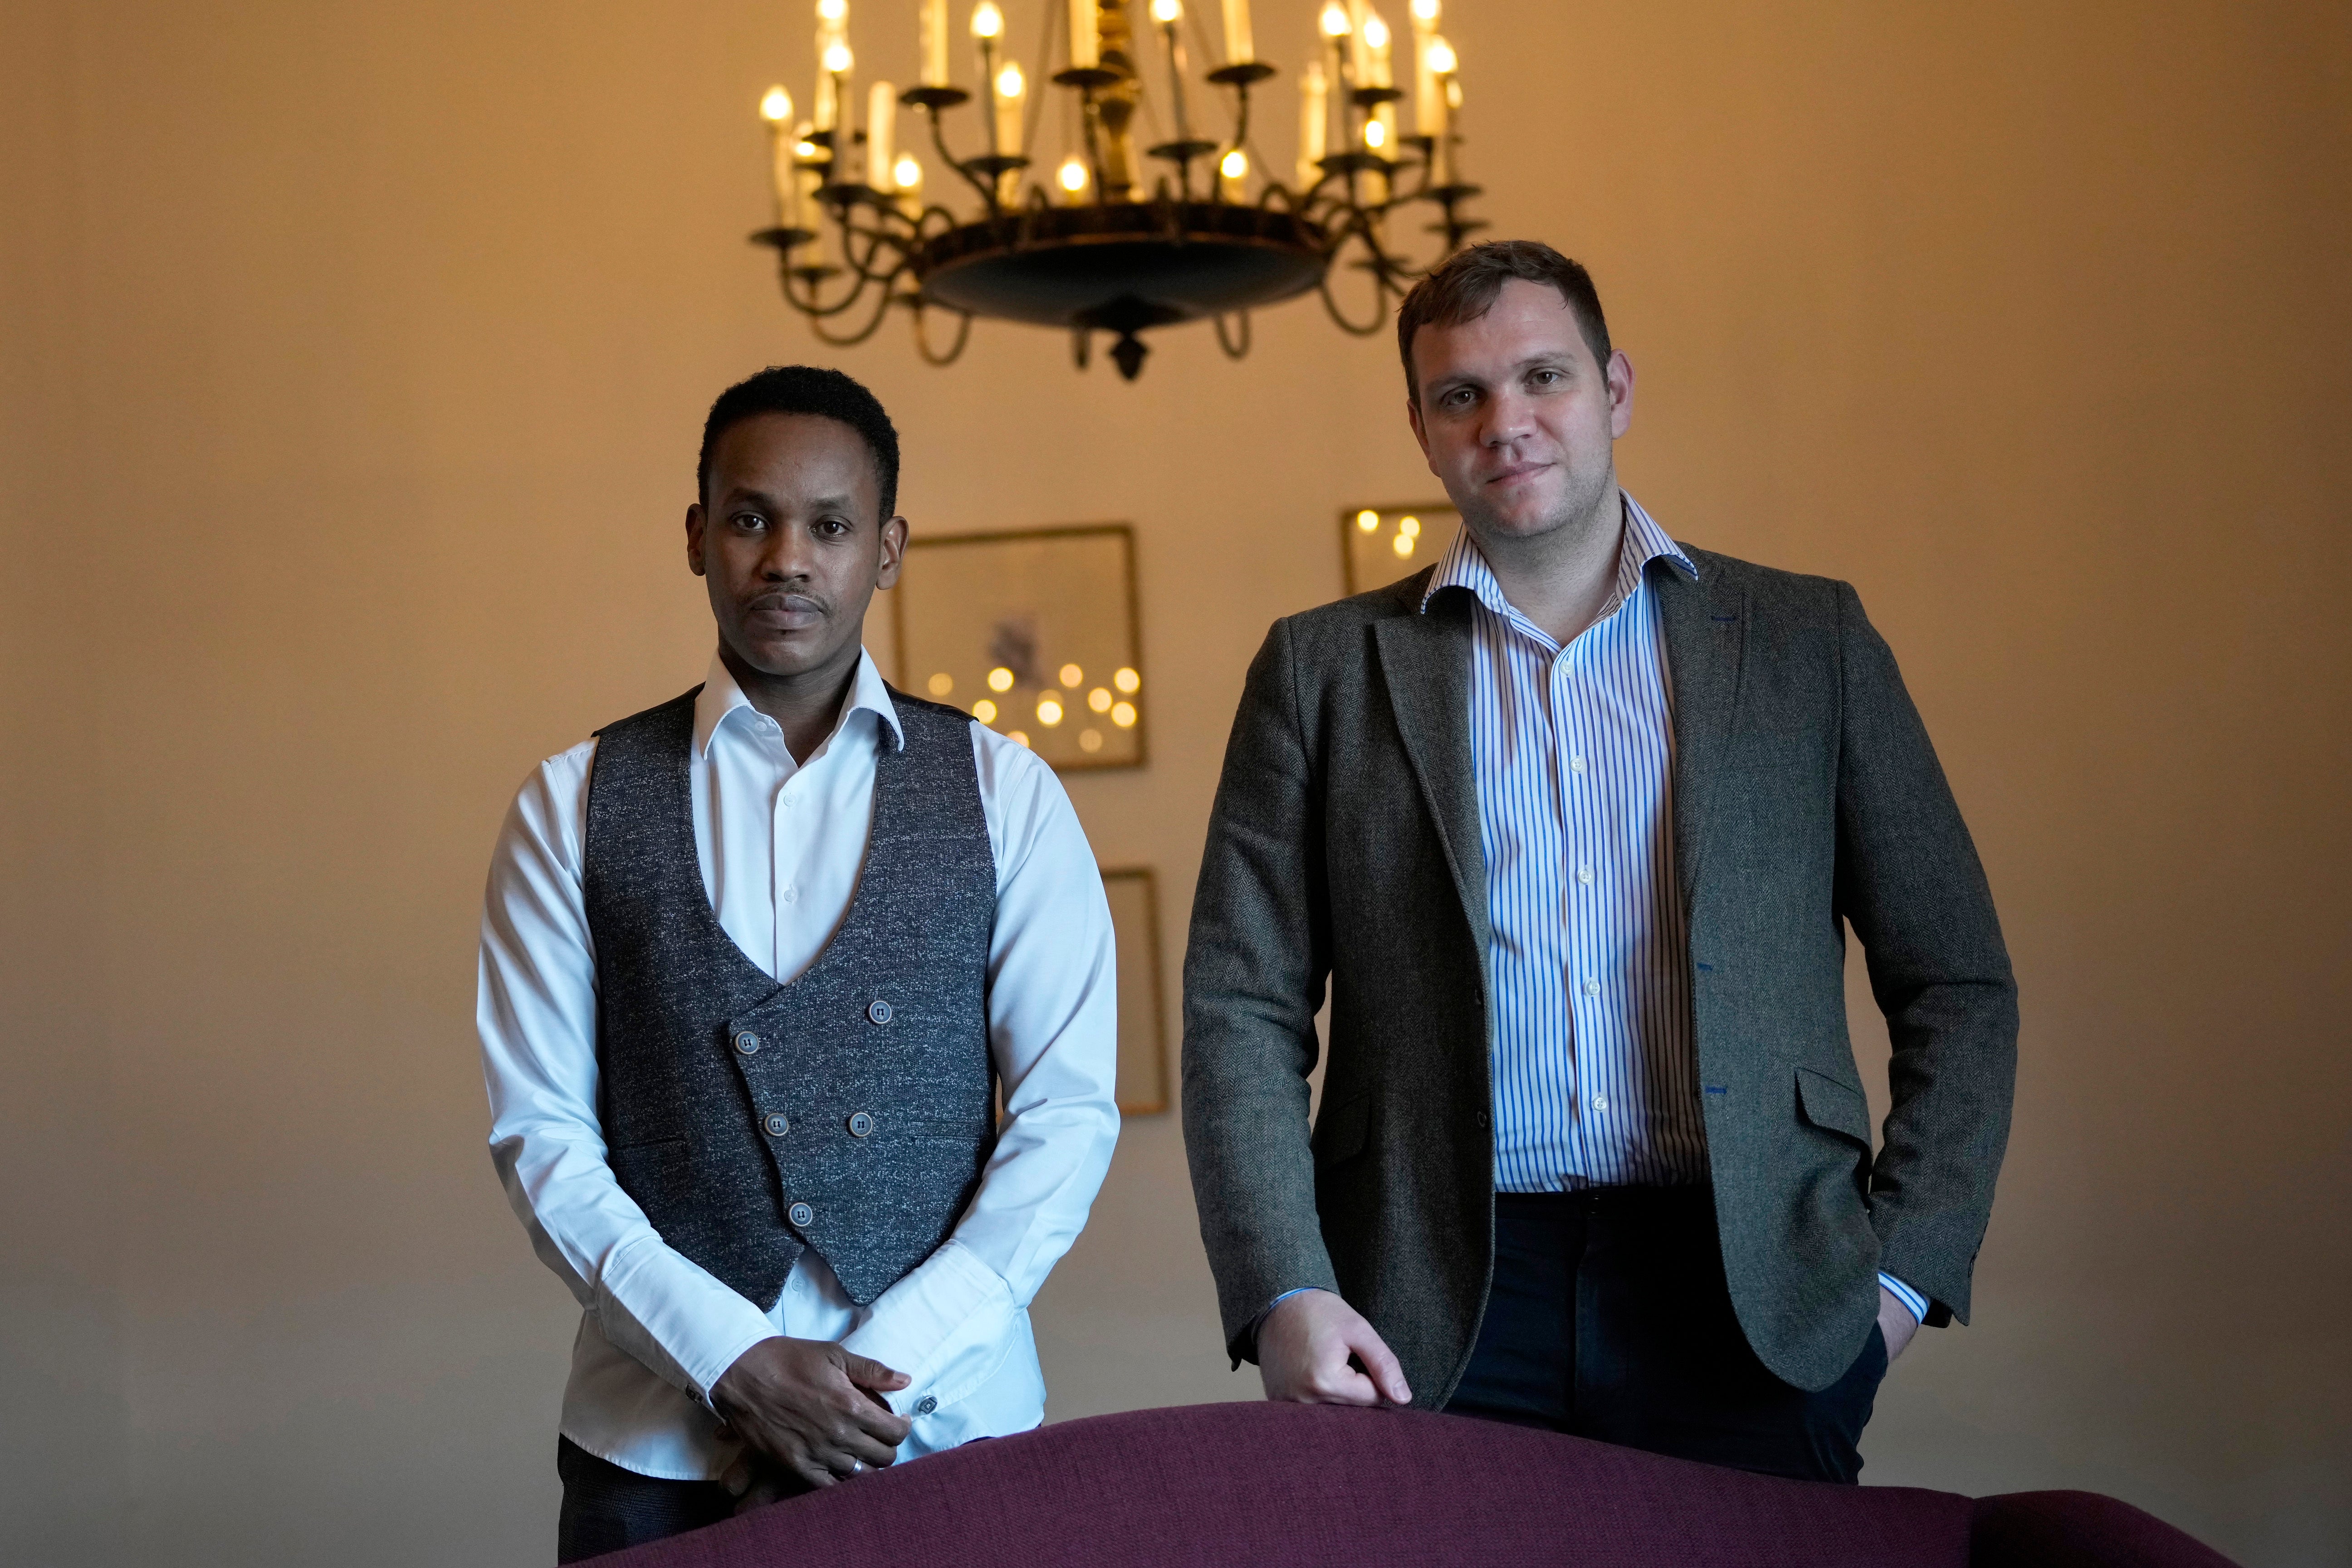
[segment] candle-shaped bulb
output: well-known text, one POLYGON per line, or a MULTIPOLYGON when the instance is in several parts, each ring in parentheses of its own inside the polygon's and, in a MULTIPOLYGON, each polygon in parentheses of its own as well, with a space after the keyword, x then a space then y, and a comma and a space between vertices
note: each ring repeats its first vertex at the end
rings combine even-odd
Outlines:
POLYGON ((1363 141, 1368 150, 1377 153, 1383 151, 1386 141, 1386 129, 1380 119, 1373 117, 1367 119, 1363 128, 1363 141))
POLYGON ((770 129, 772 162, 777 228, 800 227, 799 181, 794 137, 792 133, 792 106, 789 95, 781 85, 772 87, 761 100, 760 113, 770 129))
POLYGON ((949 0, 921 0, 919 31, 922 62, 921 84, 928 88, 949 86, 949 0))
POLYGON ((826 47, 823 58, 823 66, 827 74, 837 77, 850 75, 854 63, 853 53, 845 42, 836 40, 826 47))
POLYGON ((1025 89, 1025 80, 1017 63, 1008 62, 997 74, 992 84, 995 91, 994 120, 995 133, 994 151, 1003 157, 1020 155, 1023 126, 1023 95, 1025 89))
POLYGON ((1321 31, 1327 38, 1338 39, 1346 37, 1353 29, 1347 8, 1338 0, 1328 0, 1320 14, 1319 23, 1321 31))
POLYGON ((1241 148, 1234 148, 1225 153, 1220 163, 1220 173, 1227 180, 1237 181, 1245 178, 1248 172, 1248 161, 1245 153, 1241 148))
POLYGON ((1432 38, 1428 47, 1427 57, 1430 68, 1436 76, 1452 75, 1457 68, 1458 62, 1454 52, 1446 40, 1440 37, 1432 38))
POLYGON ((1076 153, 1065 159, 1058 171, 1058 184, 1071 200, 1076 200, 1086 189, 1090 176, 1085 163, 1076 153))
POLYGON ((973 37, 978 39, 992 40, 1003 36, 1004 26, 1003 15, 994 0, 981 0, 971 13, 971 30, 973 37))
POLYGON ((1094 69, 1099 67, 1100 35, 1097 0, 1069 0, 1070 62, 1074 69, 1094 69))
POLYGON ((1248 0, 1223 0, 1223 13, 1226 61, 1228 65, 1254 63, 1255 59, 1248 0))
POLYGON ((1319 164, 1326 153, 1328 128, 1328 82, 1321 61, 1310 61, 1301 77, 1301 114, 1297 176, 1298 189, 1303 192, 1313 188, 1323 176, 1319 164))
POLYGON ((919 191, 923 179, 922 165, 912 153, 899 153, 893 167, 893 184, 898 190, 909 193, 919 191))
POLYGON ((845 24, 847 14, 847 0, 816 0, 815 12, 820 21, 837 30, 845 24))
POLYGON ((878 79, 870 86, 866 126, 867 146, 866 157, 867 184, 885 191, 891 189, 895 162, 895 119, 897 94, 894 85, 878 79))
POLYGON ((1418 29, 1425 31, 1434 27, 1441 15, 1440 0, 1411 0, 1410 12, 1418 29))
POLYGON ((1181 21, 1182 11, 1181 0, 1152 0, 1150 13, 1153 21, 1162 26, 1181 21))
POLYGON ((1373 88, 1390 88, 1392 84, 1391 59, 1391 35, 1383 18, 1375 12, 1368 11, 1362 22, 1360 35, 1363 47, 1359 58, 1360 85, 1373 88))

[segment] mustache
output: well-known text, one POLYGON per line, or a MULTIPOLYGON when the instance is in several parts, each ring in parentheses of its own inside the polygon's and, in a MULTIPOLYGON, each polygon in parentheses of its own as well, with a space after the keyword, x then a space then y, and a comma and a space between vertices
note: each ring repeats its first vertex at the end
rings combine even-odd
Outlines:
POLYGON ((772 589, 755 595, 744 604, 746 612, 774 611, 815 612, 821 614, 831 615, 834 605, 824 596, 802 590, 772 589))

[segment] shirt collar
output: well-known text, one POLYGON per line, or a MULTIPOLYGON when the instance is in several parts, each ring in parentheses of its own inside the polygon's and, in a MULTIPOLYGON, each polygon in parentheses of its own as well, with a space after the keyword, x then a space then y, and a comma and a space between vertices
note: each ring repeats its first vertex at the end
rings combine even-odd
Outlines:
MULTIPOLYGON (((695 706, 693 758, 701 763, 718 731, 740 712, 757 713, 719 657, 714 654, 695 706)), ((869 653, 861 648, 856 676, 833 734, 839 736, 857 712, 870 712, 890 737, 894 748, 903 745, 903 731, 887 686, 869 653)))
MULTIPOLYGON (((1695 581, 1699 574, 1694 562, 1630 494, 1622 491, 1625 526, 1620 561, 1617 602, 1621 603, 1638 588, 1647 565, 1662 557, 1695 581)), ((1458 586, 1473 593, 1492 613, 1507 617, 1512 613, 1490 566, 1465 527, 1456 535, 1433 572, 1419 605, 1423 612, 1439 591, 1458 586)))

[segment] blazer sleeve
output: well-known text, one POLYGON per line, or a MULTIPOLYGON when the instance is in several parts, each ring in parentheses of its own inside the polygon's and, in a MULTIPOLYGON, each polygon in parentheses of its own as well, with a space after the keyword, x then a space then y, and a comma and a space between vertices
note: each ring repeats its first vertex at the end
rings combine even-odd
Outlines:
POLYGON ((1255 1360, 1255 1320, 1277 1295, 1305 1287, 1339 1289, 1318 1216, 1309 1136, 1307 1077, 1318 1057, 1315 1024, 1329 973, 1329 927, 1322 852, 1322 785, 1302 731, 1294 637, 1286 623, 1276 623, 1250 668, 1211 816, 1184 962, 1183 1128, 1198 1215, 1234 1361, 1255 1360))
POLYGON ((1927 732, 1887 646, 1870 624, 1851 585, 1837 584, 1842 686, 1841 742, 1837 787, 1837 903, 1864 947, 1872 990, 1889 1030, 1891 1106, 1872 1176, 1872 1219, 1882 1246, 1880 1267, 1930 1298, 1929 1324, 1968 1320, 1971 1270, 1985 1231, 2011 1121, 2019 1022, 2016 987, 1985 874, 1927 732))

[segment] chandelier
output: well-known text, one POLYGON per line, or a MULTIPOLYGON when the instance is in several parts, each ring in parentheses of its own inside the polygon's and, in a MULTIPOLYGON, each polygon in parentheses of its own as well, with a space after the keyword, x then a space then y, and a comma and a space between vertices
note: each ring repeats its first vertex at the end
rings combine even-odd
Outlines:
POLYGON ((1328 0, 1319 13, 1320 54, 1301 72, 1295 179, 1276 178, 1253 139, 1253 92, 1277 74, 1254 50, 1249 0, 1222 0, 1223 49, 1214 50, 1181 0, 1048 0, 1036 60, 1055 62, 1061 159, 1049 180, 1034 178, 1043 100, 1010 48, 998 0, 978 0, 968 19, 984 107, 982 149, 961 158, 950 151, 948 120, 974 95, 951 82, 950 0, 917 0, 922 81, 907 91, 876 79, 858 100, 846 0, 815 0, 818 72, 806 119, 779 85, 760 104, 772 141, 776 222, 751 238, 777 251, 782 296, 826 344, 849 347, 873 336, 894 306, 908 313, 922 358, 943 366, 962 353, 975 316, 1066 329, 1083 369, 1097 331, 1114 339, 1109 354, 1126 380, 1141 371, 1144 330, 1208 318, 1228 356, 1248 353, 1251 310, 1317 290, 1336 324, 1358 336, 1383 330, 1391 300, 1480 226, 1460 209, 1480 189, 1460 179, 1462 93, 1455 53, 1437 31, 1441 0, 1410 0, 1412 132, 1402 132, 1392 33, 1370 0, 1328 0), (1439 249, 1430 264, 1416 264, 1391 237, 1416 216, 1439 249), (937 175, 899 126, 901 107, 922 116, 937 175), (1223 134, 1203 134, 1201 100, 1223 101, 1223 134), (926 182, 952 188, 965 211, 926 198, 926 182), (1192 53, 1223 61, 1188 88, 1192 53), (1335 289, 1334 272, 1362 279, 1335 289))

